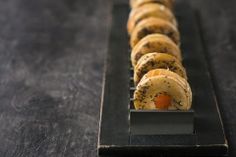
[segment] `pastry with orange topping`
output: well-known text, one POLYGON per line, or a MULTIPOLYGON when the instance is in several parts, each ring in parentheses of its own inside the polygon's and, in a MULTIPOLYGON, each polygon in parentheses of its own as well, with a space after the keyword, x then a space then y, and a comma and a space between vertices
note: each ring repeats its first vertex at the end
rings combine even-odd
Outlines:
POLYGON ((163 69, 154 69, 145 74, 139 83, 134 93, 134 103, 135 109, 139 110, 140 109, 150 110, 154 109, 159 110, 188 110, 191 108, 192 100, 192 94, 191 89, 187 81, 183 78, 177 74, 169 70, 163 69))

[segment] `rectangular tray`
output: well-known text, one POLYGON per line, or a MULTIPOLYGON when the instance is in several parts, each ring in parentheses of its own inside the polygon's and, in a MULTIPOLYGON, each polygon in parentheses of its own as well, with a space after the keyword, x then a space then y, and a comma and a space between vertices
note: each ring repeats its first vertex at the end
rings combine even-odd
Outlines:
MULTIPOLYGON (((187 71, 188 76, 188 80, 191 86, 193 94, 194 126, 194 133, 178 134, 169 133, 164 135, 159 131, 160 134, 151 134, 140 132, 140 129, 133 130, 132 126, 136 124, 140 124, 140 121, 131 121, 129 116, 135 116, 136 112, 130 108, 130 99, 132 96, 132 92, 130 92, 130 64, 129 60, 130 52, 128 44, 129 40, 126 29, 126 24, 129 12, 129 5, 115 5, 113 9, 113 16, 109 47, 107 56, 106 69, 104 76, 104 82, 101 106, 98 142, 98 154, 101 156, 112 156, 127 155, 131 156, 138 155, 148 155, 153 156, 158 155, 175 156, 179 155, 198 156, 213 156, 226 155, 228 151, 227 141, 225 137, 222 123, 210 77, 200 35, 199 26, 196 20, 196 16, 190 6, 184 1, 180 1, 183 3, 177 3, 176 8, 176 15, 178 19, 182 45, 183 57, 183 63, 187 71)), ((140 112, 137 114, 145 114, 140 112)), ((191 121, 187 124, 192 124, 191 121)), ((168 124, 166 128, 171 125, 168 124)))

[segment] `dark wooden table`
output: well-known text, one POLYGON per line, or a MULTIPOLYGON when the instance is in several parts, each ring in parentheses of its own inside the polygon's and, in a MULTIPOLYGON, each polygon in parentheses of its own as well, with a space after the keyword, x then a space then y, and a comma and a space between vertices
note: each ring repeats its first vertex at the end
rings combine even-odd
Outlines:
MULTIPOLYGON (((98 125, 104 61, 108 43, 108 38, 111 20, 112 1, 108 0, 42 0, 38 1, 20 0, 2 0, 0 4, 0 142, 0 157, 88 157, 96 156, 96 152, 98 125)), ((207 44, 209 64, 214 80, 215 86, 230 147, 230 156, 236 156, 236 60, 236 0, 191 0, 192 5, 199 10, 203 25, 204 39, 207 44)))

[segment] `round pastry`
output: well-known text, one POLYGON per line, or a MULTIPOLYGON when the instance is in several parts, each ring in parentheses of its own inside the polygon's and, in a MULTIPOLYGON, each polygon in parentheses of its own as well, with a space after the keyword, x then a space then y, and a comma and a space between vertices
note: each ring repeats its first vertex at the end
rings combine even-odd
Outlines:
POLYGON ((153 17, 160 18, 164 20, 166 20, 170 22, 176 26, 177 24, 175 17, 171 11, 163 5, 156 3, 149 3, 140 7, 133 9, 130 13, 129 19, 127 25, 128 33, 131 34, 131 33, 134 28, 141 20, 149 17, 153 17))
POLYGON ((168 70, 164 69, 157 69, 149 71, 147 74, 146 73, 139 83, 134 93, 134 103, 135 109, 145 109, 170 110, 175 109, 184 110, 188 110, 191 108, 192 100, 192 93, 189 85, 188 82, 177 74, 168 70))
POLYGON ((133 49, 131 53, 131 61, 134 68, 140 58, 145 54, 153 52, 163 53, 167 53, 171 55, 176 57, 177 59, 181 61, 182 60, 181 53, 180 49, 179 48, 171 39, 164 35, 158 34, 153 34, 149 35, 140 40, 136 46, 133 49))
POLYGON ((130 7, 133 8, 131 9, 136 8, 148 3, 158 3, 164 5, 169 8, 172 9, 173 9, 174 1, 175 0, 130 0, 130 7))
POLYGON ((149 18, 144 19, 140 22, 139 22, 131 33, 130 44, 132 48, 143 38, 148 35, 151 34, 157 33, 165 35, 169 37, 178 45, 180 44, 180 36, 178 31, 176 27, 171 23, 165 20, 158 18, 153 17, 149 17, 149 18))
POLYGON ((155 53, 149 53, 142 56, 135 67, 134 72, 134 82, 136 86, 144 75, 149 71, 155 69, 167 69, 173 72, 174 72, 180 76, 185 79, 187 79, 186 73, 184 68, 179 60, 175 58, 175 57, 168 54, 162 53, 157 53, 153 52, 155 53))

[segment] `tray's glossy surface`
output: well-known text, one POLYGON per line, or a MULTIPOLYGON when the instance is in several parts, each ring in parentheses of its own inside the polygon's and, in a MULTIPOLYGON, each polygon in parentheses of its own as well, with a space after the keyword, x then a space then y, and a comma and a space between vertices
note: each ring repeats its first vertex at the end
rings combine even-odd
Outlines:
POLYGON ((159 154, 170 155, 197 155, 202 156, 211 155, 225 155, 228 148, 224 133, 222 124, 216 101, 215 96, 207 66, 199 30, 195 15, 192 9, 184 3, 185 4, 178 4, 176 11, 177 16, 182 39, 183 61, 186 68, 189 80, 193 93, 193 108, 195 112, 195 134, 191 135, 134 135, 130 134, 130 123, 129 119, 130 113, 130 107, 129 103, 130 95, 129 86, 130 82, 129 73, 129 55, 128 37, 126 31, 126 23, 129 11, 128 5, 118 5, 113 8, 113 23, 110 38, 110 42, 106 67, 106 71, 104 77, 104 85, 101 112, 100 126, 98 146, 98 151, 100 155, 155 155, 159 154))

